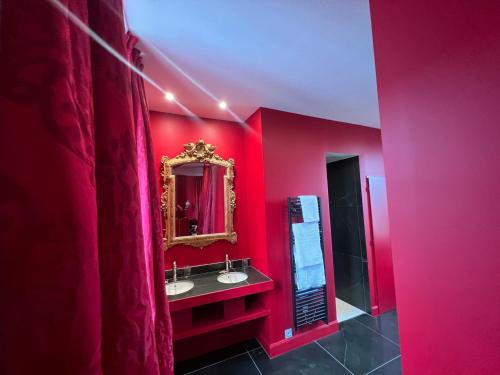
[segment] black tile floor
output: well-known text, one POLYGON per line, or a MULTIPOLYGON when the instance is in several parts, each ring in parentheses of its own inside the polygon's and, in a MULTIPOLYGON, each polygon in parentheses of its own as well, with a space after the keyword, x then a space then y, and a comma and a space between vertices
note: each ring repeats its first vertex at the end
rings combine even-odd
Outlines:
POLYGON ((340 324, 340 331, 271 360, 255 340, 243 343, 202 356, 176 365, 175 374, 179 375, 183 374, 204 375, 214 374, 219 375, 265 375, 269 374, 280 375, 284 374, 359 375, 402 375, 397 316, 395 311, 375 317, 366 314, 340 324))

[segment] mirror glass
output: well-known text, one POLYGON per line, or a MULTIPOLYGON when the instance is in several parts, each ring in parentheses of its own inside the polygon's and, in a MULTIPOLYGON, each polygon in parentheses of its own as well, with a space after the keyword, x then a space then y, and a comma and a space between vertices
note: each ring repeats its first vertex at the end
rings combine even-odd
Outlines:
POLYGON ((224 176, 226 171, 225 167, 214 164, 193 162, 174 166, 171 173, 175 176, 175 237, 192 236, 221 233, 225 233, 225 213, 224 176))

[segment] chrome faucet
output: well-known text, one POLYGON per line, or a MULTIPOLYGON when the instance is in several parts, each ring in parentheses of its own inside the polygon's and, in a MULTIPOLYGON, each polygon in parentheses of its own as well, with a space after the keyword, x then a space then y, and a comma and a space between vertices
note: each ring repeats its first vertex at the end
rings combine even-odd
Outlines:
POLYGON ((225 272, 228 273, 229 273, 231 268, 232 268, 232 263, 230 259, 229 261, 228 254, 226 254, 225 257, 225 272))
POLYGON ((177 282, 177 270, 176 261, 173 261, 173 281, 174 283, 177 282))

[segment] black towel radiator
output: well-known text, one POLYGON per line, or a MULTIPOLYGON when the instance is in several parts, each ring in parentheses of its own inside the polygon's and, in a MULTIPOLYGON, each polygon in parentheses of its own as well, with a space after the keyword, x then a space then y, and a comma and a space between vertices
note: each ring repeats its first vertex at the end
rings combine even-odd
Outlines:
MULTIPOLYGON (((306 290, 298 291, 296 284, 295 277, 294 242, 295 243, 291 224, 303 222, 302 208, 299 197, 288 197, 288 212, 289 226, 292 287, 293 312, 295 329, 298 329, 318 321, 328 322, 327 296, 326 285, 318 288, 313 288, 306 290)), ((320 242, 324 261, 324 249, 323 230, 321 216, 321 211, 320 198, 317 197, 318 201, 320 242)))

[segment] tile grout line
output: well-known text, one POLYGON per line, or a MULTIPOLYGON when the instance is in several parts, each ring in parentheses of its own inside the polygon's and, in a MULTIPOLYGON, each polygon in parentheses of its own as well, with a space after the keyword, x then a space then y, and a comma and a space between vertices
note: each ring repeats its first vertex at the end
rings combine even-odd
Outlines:
POLYGON ((398 310, 392 310, 382 313, 377 314, 379 315, 372 315, 371 313, 367 312, 364 313, 375 319, 378 317, 379 317, 386 314, 390 313, 394 311, 396 312, 398 310))
POLYGON ((344 355, 344 362, 343 360, 344 366, 347 358, 347 349, 348 345, 347 340, 345 344, 344 355))
POLYGON ((366 375, 370 374, 379 369, 383 367, 393 361, 401 357, 401 355, 399 355, 386 362, 375 368, 371 370, 364 375, 366 375))
POLYGON ((183 375, 188 375, 193 374, 199 371, 210 367, 224 362, 229 360, 249 353, 246 351, 242 353, 240 353, 235 355, 224 359, 210 364, 199 368, 195 370, 186 373, 183 375))
POLYGON ((355 318, 350 320, 353 321, 354 321, 359 324, 376 333, 382 337, 389 341, 400 348, 400 344, 397 343, 391 339, 387 337, 378 331, 359 321, 355 318))
POLYGON ((201 370, 203 370, 209 367, 211 367, 219 364, 223 362, 229 361, 231 359, 242 356, 244 354, 248 354, 249 356, 251 351, 252 353, 255 349, 256 350, 260 348, 256 348, 251 350, 250 349, 250 353, 246 348, 245 351, 245 352, 238 354, 232 356, 210 364, 196 369, 197 370, 190 371, 185 373, 184 375, 188 375, 193 374, 201 370))
POLYGON ((346 366, 335 357, 325 348, 317 341, 314 341, 320 348, 332 358, 344 368, 352 375, 354 375, 354 373, 349 370, 346 366))
POLYGON ((250 352, 247 349, 247 354, 248 354, 252 362, 257 369, 260 375, 263 375, 261 371, 260 370, 260 369, 253 358, 250 352))
POLYGON ((345 342, 344 351, 343 363, 345 367, 345 365, 347 360, 347 354, 348 342, 345 337, 345 331, 341 331, 342 336, 345 342))

